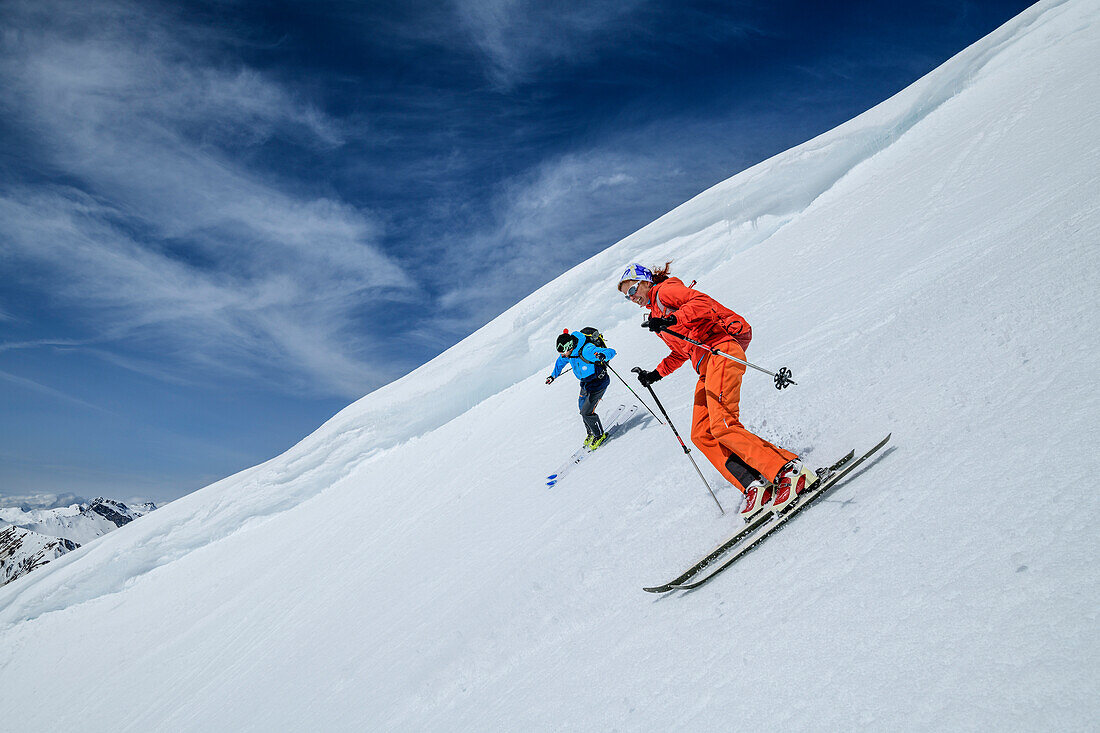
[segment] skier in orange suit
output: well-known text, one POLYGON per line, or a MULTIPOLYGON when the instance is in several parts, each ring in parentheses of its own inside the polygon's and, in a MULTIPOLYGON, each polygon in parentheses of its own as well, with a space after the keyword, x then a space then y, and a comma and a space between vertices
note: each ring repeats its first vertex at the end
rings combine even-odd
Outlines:
POLYGON ((796 454, 775 445, 749 431, 739 420, 740 386, 747 367, 734 361, 713 355, 707 350, 671 335, 667 331, 672 330, 742 360, 752 335, 750 325, 736 313, 704 293, 686 286, 680 279, 669 275, 669 263, 655 271, 633 262, 619 279, 618 288, 630 301, 649 310, 649 318, 645 325, 669 346, 670 352, 653 371, 640 371, 638 380, 647 387, 677 369, 689 359, 699 376, 695 391, 691 441, 725 477, 745 494, 741 515, 747 519, 768 507, 778 512, 817 480, 817 475, 801 463, 796 454))

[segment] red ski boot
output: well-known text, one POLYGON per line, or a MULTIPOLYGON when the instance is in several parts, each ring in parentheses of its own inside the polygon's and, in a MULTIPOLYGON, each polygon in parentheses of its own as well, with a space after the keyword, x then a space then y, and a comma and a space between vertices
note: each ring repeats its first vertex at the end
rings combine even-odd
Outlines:
POLYGON ((757 479, 751 483, 746 488, 740 516, 747 522, 768 506, 772 500, 772 486, 762 479, 757 479))
POLYGON ((801 461, 796 459, 785 466, 780 471, 776 478, 775 484, 776 486, 775 497, 770 508, 773 512, 778 514, 802 493, 816 483, 818 478, 815 472, 805 467, 801 461))

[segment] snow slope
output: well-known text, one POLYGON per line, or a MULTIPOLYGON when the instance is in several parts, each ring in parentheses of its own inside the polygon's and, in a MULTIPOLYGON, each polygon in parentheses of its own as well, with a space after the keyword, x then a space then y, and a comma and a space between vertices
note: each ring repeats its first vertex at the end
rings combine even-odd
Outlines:
MULTIPOLYGON (((1039 3, 898 95, 840 127, 723 182, 555 280, 440 357, 347 408, 286 454, 170 504, 0 589, 0 680, 7 726, 14 730, 731 730, 1095 730, 1100 714, 1100 653, 1094 448, 1100 433, 1096 382, 1100 202, 1100 8, 1095 0, 1039 3), (572 384, 543 385, 560 328, 599 325, 619 355, 615 367, 654 366, 664 349, 637 325, 642 313, 614 291, 614 277, 629 260, 659 263, 670 257, 677 273, 743 314, 755 328, 750 360, 792 368, 799 385, 778 393, 761 374, 745 378, 743 417, 752 428, 821 464, 894 431, 893 449, 714 583, 692 594, 654 597, 639 587, 666 580, 732 530, 737 519, 721 517, 670 433, 640 412, 620 435, 549 491, 541 481, 583 438, 572 384), (58 670, 65 670, 66 696, 52 700, 58 670)), ((679 428, 687 431, 693 379, 687 367, 656 385, 679 428)), ((728 508, 739 495, 703 467, 728 508)), ((615 383, 604 410, 628 395, 615 383)))

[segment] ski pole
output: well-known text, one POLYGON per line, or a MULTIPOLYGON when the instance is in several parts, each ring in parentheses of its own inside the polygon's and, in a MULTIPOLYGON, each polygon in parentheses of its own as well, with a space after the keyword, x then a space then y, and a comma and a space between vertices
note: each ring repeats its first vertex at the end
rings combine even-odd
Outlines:
MULTIPOLYGON (((690 450, 686 445, 673 425, 671 420, 657 396, 651 385, 646 385, 658 407, 664 415, 669 425, 680 444, 684 452, 692 463, 695 469, 724 516, 724 510, 713 490, 709 485, 691 454, 690 450)), ((640 367, 634 367, 631 372, 640 373, 645 371, 640 367)))
POLYGON ((660 424, 664 425, 664 423, 642 399, 630 386, 608 363, 608 367, 615 375, 638 400, 642 405, 646 406, 647 410, 657 419, 660 424))
MULTIPOLYGON (((792 373, 788 367, 782 367, 777 373, 733 356, 669 329, 662 329, 665 333, 698 346, 707 350, 712 354, 721 356, 770 375, 773 379, 776 388, 780 390, 792 384, 797 385, 795 381, 791 379, 792 373)), ((645 320, 642 325, 647 326, 649 320, 645 320)))

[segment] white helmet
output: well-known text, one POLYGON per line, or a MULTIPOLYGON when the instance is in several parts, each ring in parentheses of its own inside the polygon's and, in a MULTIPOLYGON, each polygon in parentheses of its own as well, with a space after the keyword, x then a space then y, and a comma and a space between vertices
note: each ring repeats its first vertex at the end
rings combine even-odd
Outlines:
POLYGON ((625 281, 641 280, 653 282, 653 274, 648 268, 638 263, 631 263, 619 279, 618 285, 625 281))

